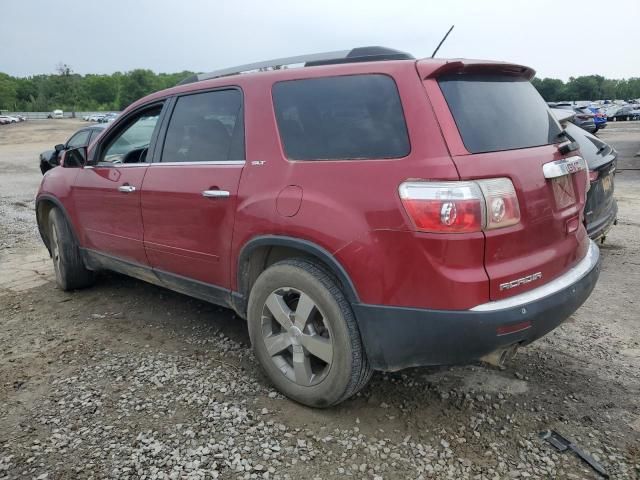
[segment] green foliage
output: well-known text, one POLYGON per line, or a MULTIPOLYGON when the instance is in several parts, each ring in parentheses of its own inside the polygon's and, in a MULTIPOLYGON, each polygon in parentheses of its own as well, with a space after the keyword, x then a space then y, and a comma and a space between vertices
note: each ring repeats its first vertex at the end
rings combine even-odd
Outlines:
POLYGON ((151 93, 155 90, 155 75, 151 70, 136 69, 123 76, 120 83, 120 96, 119 107, 121 110, 136 100, 145 96, 151 93))
POLYGON ((561 80, 549 78, 540 79, 535 77, 532 82, 543 98, 549 102, 553 102, 567 100, 571 101, 580 100, 599 100, 610 99, 608 100, 620 99, 627 100, 640 98, 640 77, 620 80, 607 79, 599 75, 588 75, 590 76, 572 77, 566 83, 561 80))
POLYGON ((10 110, 14 108, 16 104, 17 100, 17 87, 15 83, 11 77, 3 73, 0 73, 0 109, 5 109, 10 110))
MULTIPOLYGON (((61 64, 56 67, 56 74, 38 75, 26 78, 13 77, 0 72, 0 109, 18 111, 48 111, 58 108, 68 111, 90 111, 121 110, 138 99, 153 92, 174 86, 183 79, 194 74, 187 71, 176 73, 155 73, 149 70, 138 69, 127 72, 116 72, 110 75, 81 75, 74 73, 69 65, 61 64)), ((533 84, 546 101, 620 99, 640 99, 640 77, 618 80, 605 78, 599 75, 571 77, 568 82, 553 78, 533 79, 533 84)))
POLYGON ((61 64, 56 67, 56 74, 40 75, 24 78, 10 76, 0 72, 0 109, 14 111, 50 111, 54 109, 62 109, 66 111, 94 111, 121 110, 138 99, 153 92, 174 86, 183 79, 193 74, 192 72, 168 73, 157 74, 149 70, 139 69, 123 73, 119 72, 109 75, 88 74, 83 76, 75 73, 69 65, 61 64))

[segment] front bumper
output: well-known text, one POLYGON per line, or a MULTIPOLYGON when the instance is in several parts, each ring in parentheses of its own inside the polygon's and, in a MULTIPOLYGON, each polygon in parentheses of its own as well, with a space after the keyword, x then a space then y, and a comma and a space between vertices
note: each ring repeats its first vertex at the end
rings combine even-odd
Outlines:
POLYGON ((599 276, 599 249, 592 241, 587 254, 578 264, 563 275, 540 287, 503 300, 486 303, 464 311, 431 310, 377 305, 354 304, 353 309, 357 319, 367 355, 372 367, 378 370, 393 371, 416 366, 461 364, 471 363, 492 352, 517 344, 526 345, 541 337, 558 326, 582 305, 593 289, 599 276), (501 333, 512 329, 522 328, 512 333, 501 333))

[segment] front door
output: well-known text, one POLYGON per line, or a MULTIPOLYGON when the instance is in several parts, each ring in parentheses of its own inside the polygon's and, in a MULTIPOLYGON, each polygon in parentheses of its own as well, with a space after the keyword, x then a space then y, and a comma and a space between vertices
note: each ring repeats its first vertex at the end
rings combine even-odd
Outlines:
POLYGON ((75 208, 82 229, 83 245, 88 249, 142 265, 148 265, 143 245, 143 230, 140 206, 140 192, 151 155, 149 149, 153 142, 162 105, 156 104, 150 107, 134 113, 126 118, 95 147, 94 161, 80 170, 74 184, 72 196, 75 208))
POLYGON ((230 250, 238 186, 244 163, 244 139, 242 93, 237 89, 222 89, 185 95, 178 97, 167 127, 160 160, 150 165, 143 182, 141 199, 145 250, 150 263, 159 276, 179 289, 180 276, 225 289, 230 288, 230 250))

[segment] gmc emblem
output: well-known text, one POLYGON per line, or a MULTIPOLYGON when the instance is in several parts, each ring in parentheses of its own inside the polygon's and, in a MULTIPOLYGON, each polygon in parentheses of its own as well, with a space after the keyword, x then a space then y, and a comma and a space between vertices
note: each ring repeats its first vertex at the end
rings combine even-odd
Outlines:
POLYGON ((572 161, 566 163, 567 171, 570 173, 577 173, 577 172, 582 170, 582 163, 579 161, 572 161))
POLYGON ((521 285, 527 284, 542 278, 542 272, 537 272, 530 275, 513 280, 499 285, 499 290, 501 291, 511 289, 517 287, 521 285))

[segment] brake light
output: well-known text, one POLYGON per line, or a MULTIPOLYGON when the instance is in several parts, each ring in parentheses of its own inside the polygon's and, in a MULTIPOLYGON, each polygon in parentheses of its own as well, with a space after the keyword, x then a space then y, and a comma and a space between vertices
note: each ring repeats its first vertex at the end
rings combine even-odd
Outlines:
POLYGON ((508 177, 474 181, 456 181, 446 182, 412 181, 402 183, 399 187, 399 193, 404 207, 417 229, 421 231, 439 233, 466 233, 505 227, 519 222, 520 216, 518 201, 512 182, 508 177))
POLYGON ((577 117, 575 118, 582 119, 588 119, 592 117, 589 115, 579 114, 575 116, 577 117))

